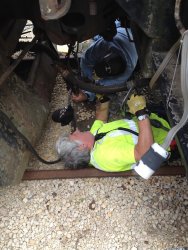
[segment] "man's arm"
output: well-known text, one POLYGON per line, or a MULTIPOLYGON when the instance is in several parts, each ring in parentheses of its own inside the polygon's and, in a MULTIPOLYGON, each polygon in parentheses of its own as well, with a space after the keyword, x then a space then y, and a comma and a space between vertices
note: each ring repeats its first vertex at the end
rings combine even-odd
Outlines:
POLYGON ((96 120, 100 120, 104 122, 105 123, 107 122, 109 113, 109 102, 110 104, 109 100, 108 100, 104 102, 98 101, 97 100, 96 107, 96 120))
POLYGON ((154 142, 153 137, 152 131, 149 118, 146 118, 146 119, 139 121, 138 122, 139 131, 138 142, 135 147, 134 152, 136 162, 137 161, 139 161, 144 154, 148 151, 150 147, 153 143, 154 142))
POLYGON ((135 147, 134 152, 135 160, 138 161, 141 159, 141 158, 148 150, 153 143, 154 142, 153 137, 151 126, 149 118, 147 114, 146 105, 146 101, 144 96, 140 96, 136 95, 137 96, 132 95, 130 99, 127 102, 129 108, 129 112, 137 116, 138 120, 139 134, 138 138, 138 142, 135 147))

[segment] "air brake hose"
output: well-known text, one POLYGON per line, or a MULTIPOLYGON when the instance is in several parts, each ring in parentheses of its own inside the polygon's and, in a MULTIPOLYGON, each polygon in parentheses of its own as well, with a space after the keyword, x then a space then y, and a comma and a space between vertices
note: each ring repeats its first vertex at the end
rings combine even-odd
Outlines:
POLYGON ((79 88, 81 89, 96 93, 103 94, 111 94, 117 92, 119 92, 127 90, 126 82, 122 84, 117 85, 105 86, 95 85, 92 81, 86 82, 82 80, 77 79, 72 72, 68 71, 69 70, 64 70, 62 73, 63 77, 68 84, 70 83, 71 86, 71 84, 74 85, 81 87, 79 88))
POLYGON ((60 158, 56 160, 52 161, 47 161, 40 157, 39 155, 33 147, 29 141, 15 126, 5 113, 0 110, 0 117, 2 117, 4 122, 6 122, 7 125, 8 123, 9 128, 17 135, 18 135, 20 139, 24 142, 26 146, 35 157, 41 162, 45 164, 54 164, 60 162, 61 160, 60 158))
POLYGON ((182 41, 181 62, 181 86, 182 94, 184 101, 184 110, 183 115, 181 119, 178 124, 177 124, 172 128, 171 128, 166 137, 163 144, 161 145, 154 143, 146 153, 147 154, 144 154, 140 160, 136 165, 134 169, 139 175, 145 179, 147 179, 151 177, 154 173, 160 166, 168 157, 169 155, 168 151, 167 151, 169 147, 171 142, 178 131, 184 126, 188 119, 188 74, 187 76, 188 68, 188 30, 186 31, 185 31, 182 37, 182 41))

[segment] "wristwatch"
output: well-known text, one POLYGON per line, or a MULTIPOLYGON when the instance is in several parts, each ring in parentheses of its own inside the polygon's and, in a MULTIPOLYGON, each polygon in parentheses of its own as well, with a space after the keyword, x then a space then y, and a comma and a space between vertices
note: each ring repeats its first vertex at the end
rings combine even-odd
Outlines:
POLYGON ((139 116, 136 118, 140 121, 145 120, 145 119, 150 117, 149 116, 148 114, 144 114, 139 116))

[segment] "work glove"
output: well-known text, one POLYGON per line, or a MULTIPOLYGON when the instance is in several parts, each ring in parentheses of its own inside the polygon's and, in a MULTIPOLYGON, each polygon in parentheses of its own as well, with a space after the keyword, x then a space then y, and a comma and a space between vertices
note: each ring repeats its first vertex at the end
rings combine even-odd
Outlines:
POLYGON ((102 112, 107 112, 109 111, 109 107, 110 99, 106 96, 102 95, 100 96, 101 97, 97 96, 96 109, 97 111, 102 112))
POLYGON ((96 120, 102 120, 103 122, 107 122, 109 110, 109 106, 110 100, 107 96, 102 96, 102 97, 97 99, 96 106, 96 120))
POLYGON ((101 103, 104 103, 109 101, 110 99, 108 96, 99 94, 96 94, 97 101, 101 103))
POLYGON ((127 104, 129 108, 129 112, 133 114, 136 114, 137 116, 137 112, 145 109, 146 107, 146 101, 144 96, 141 96, 132 94, 130 98, 127 102, 127 104))

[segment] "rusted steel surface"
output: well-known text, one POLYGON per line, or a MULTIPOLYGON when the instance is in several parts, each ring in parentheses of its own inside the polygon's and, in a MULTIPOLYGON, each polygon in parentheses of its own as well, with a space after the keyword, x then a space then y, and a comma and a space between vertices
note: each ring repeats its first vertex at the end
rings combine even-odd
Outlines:
MULTIPOLYGON (((72 170, 64 170, 60 169, 54 170, 26 170, 23 176, 22 180, 37 180, 58 179, 64 179, 83 178, 91 178, 112 177, 128 177, 130 176, 139 177, 137 173, 136 174, 133 170, 122 172, 105 172, 92 168, 84 168, 86 169, 72 170)), ((158 176, 174 176, 178 175, 185 176, 185 168, 182 166, 163 166, 153 175, 158 176)))

